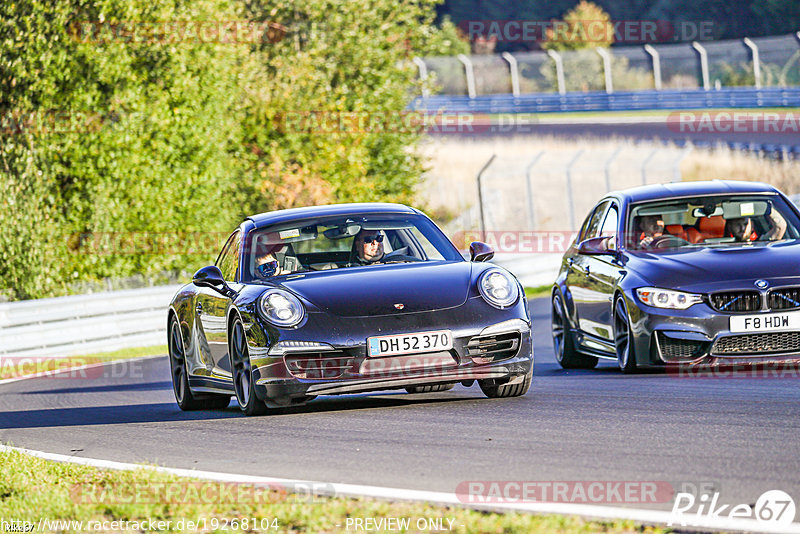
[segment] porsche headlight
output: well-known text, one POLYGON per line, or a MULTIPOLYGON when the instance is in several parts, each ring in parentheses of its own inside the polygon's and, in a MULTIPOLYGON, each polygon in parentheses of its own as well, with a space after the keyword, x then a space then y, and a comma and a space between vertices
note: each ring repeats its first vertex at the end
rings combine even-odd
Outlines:
POLYGON ((280 289, 270 289, 263 293, 259 301, 259 310, 264 319, 277 326, 282 327, 289 327, 297 325, 304 318, 304 309, 301 303, 295 296, 288 292, 280 289))
POLYGON ((681 292, 677 291, 652 287, 644 287, 636 290, 638 298, 645 304, 658 308, 679 309, 686 309, 695 304, 702 302, 702 296, 697 294, 681 292))
POLYGON ((478 288, 481 295, 487 303, 495 307, 502 309, 510 306, 516 302, 519 297, 519 290, 515 279, 509 274, 497 268, 485 271, 480 277, 478 281, 478 288))

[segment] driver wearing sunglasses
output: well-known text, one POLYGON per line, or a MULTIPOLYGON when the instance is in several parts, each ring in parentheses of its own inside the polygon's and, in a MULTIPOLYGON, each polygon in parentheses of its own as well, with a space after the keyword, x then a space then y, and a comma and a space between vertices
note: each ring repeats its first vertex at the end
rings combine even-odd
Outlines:
POLYGON ((368 265, 380 261, 384 255, 384 245, 383 247, 384 234, 377 230, 367 230, 363 229, 355 236, 354 243, 355 256, 353 265, 368 265))
POLYGON ((276 246, 261 246, 255 261, 255 268, 256 274, 259 278, 264 279, 281 274, 287 274, 284 270, 280 268, 279 262, 275 256, 275 253, 282 251, 284 247, 281 245, 276 246))

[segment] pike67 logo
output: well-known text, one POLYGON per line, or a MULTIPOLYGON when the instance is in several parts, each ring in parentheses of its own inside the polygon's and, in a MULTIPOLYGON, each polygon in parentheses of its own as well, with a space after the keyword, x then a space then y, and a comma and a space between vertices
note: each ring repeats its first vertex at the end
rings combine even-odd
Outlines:
POLYGON ((749 504, 720 504, 718 491, 711 494, 703 494, 698 497, 691 493, 680 492, 676 494, 668 527, 676 524, 682 526, 702 524, 712 520, 727 519, 754 519, 759 522, 780 525, 789 525, 794 521, 796 510, 795 504, 791 496, 780 490, 769 490, 760 495, 753 506, 749 504), (696 506, 698 508, 693 512, 689 511, 696 506))

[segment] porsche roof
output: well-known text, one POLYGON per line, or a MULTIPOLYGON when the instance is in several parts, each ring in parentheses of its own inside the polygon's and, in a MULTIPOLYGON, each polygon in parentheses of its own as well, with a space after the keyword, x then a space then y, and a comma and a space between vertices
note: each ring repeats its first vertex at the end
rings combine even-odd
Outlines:
POLYGON ((389 203, 349 203, 286 209, 258 214, 246 217, 258 227, 316 217, 338 216, 372 214, 419 214, 417 210, 401 204, 389 203))

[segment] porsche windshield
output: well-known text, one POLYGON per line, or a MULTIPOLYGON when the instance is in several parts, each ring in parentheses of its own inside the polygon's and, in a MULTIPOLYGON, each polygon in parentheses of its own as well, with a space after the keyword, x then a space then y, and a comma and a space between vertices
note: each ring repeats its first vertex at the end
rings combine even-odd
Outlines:
POLYGON ((685 247, 708 247, 739 246, 764 242, 795 240, 800 239, 800 223, 795 213, 779 195, 722 195, 663 200, 632 205, 629 214, 626 235, 627 248, 643 250, 671 249, 685 247))
POLYGON ((257 229, 250 232, 245 253, 245 277, 254 281, 265 280, 271 277, 294 273, 398 263, 449 261, 459 261, 463 259, 453 245, 426 217, 405 215, 397 216, 382 214, 374 216, 353 216, 305 220, 257 229))

